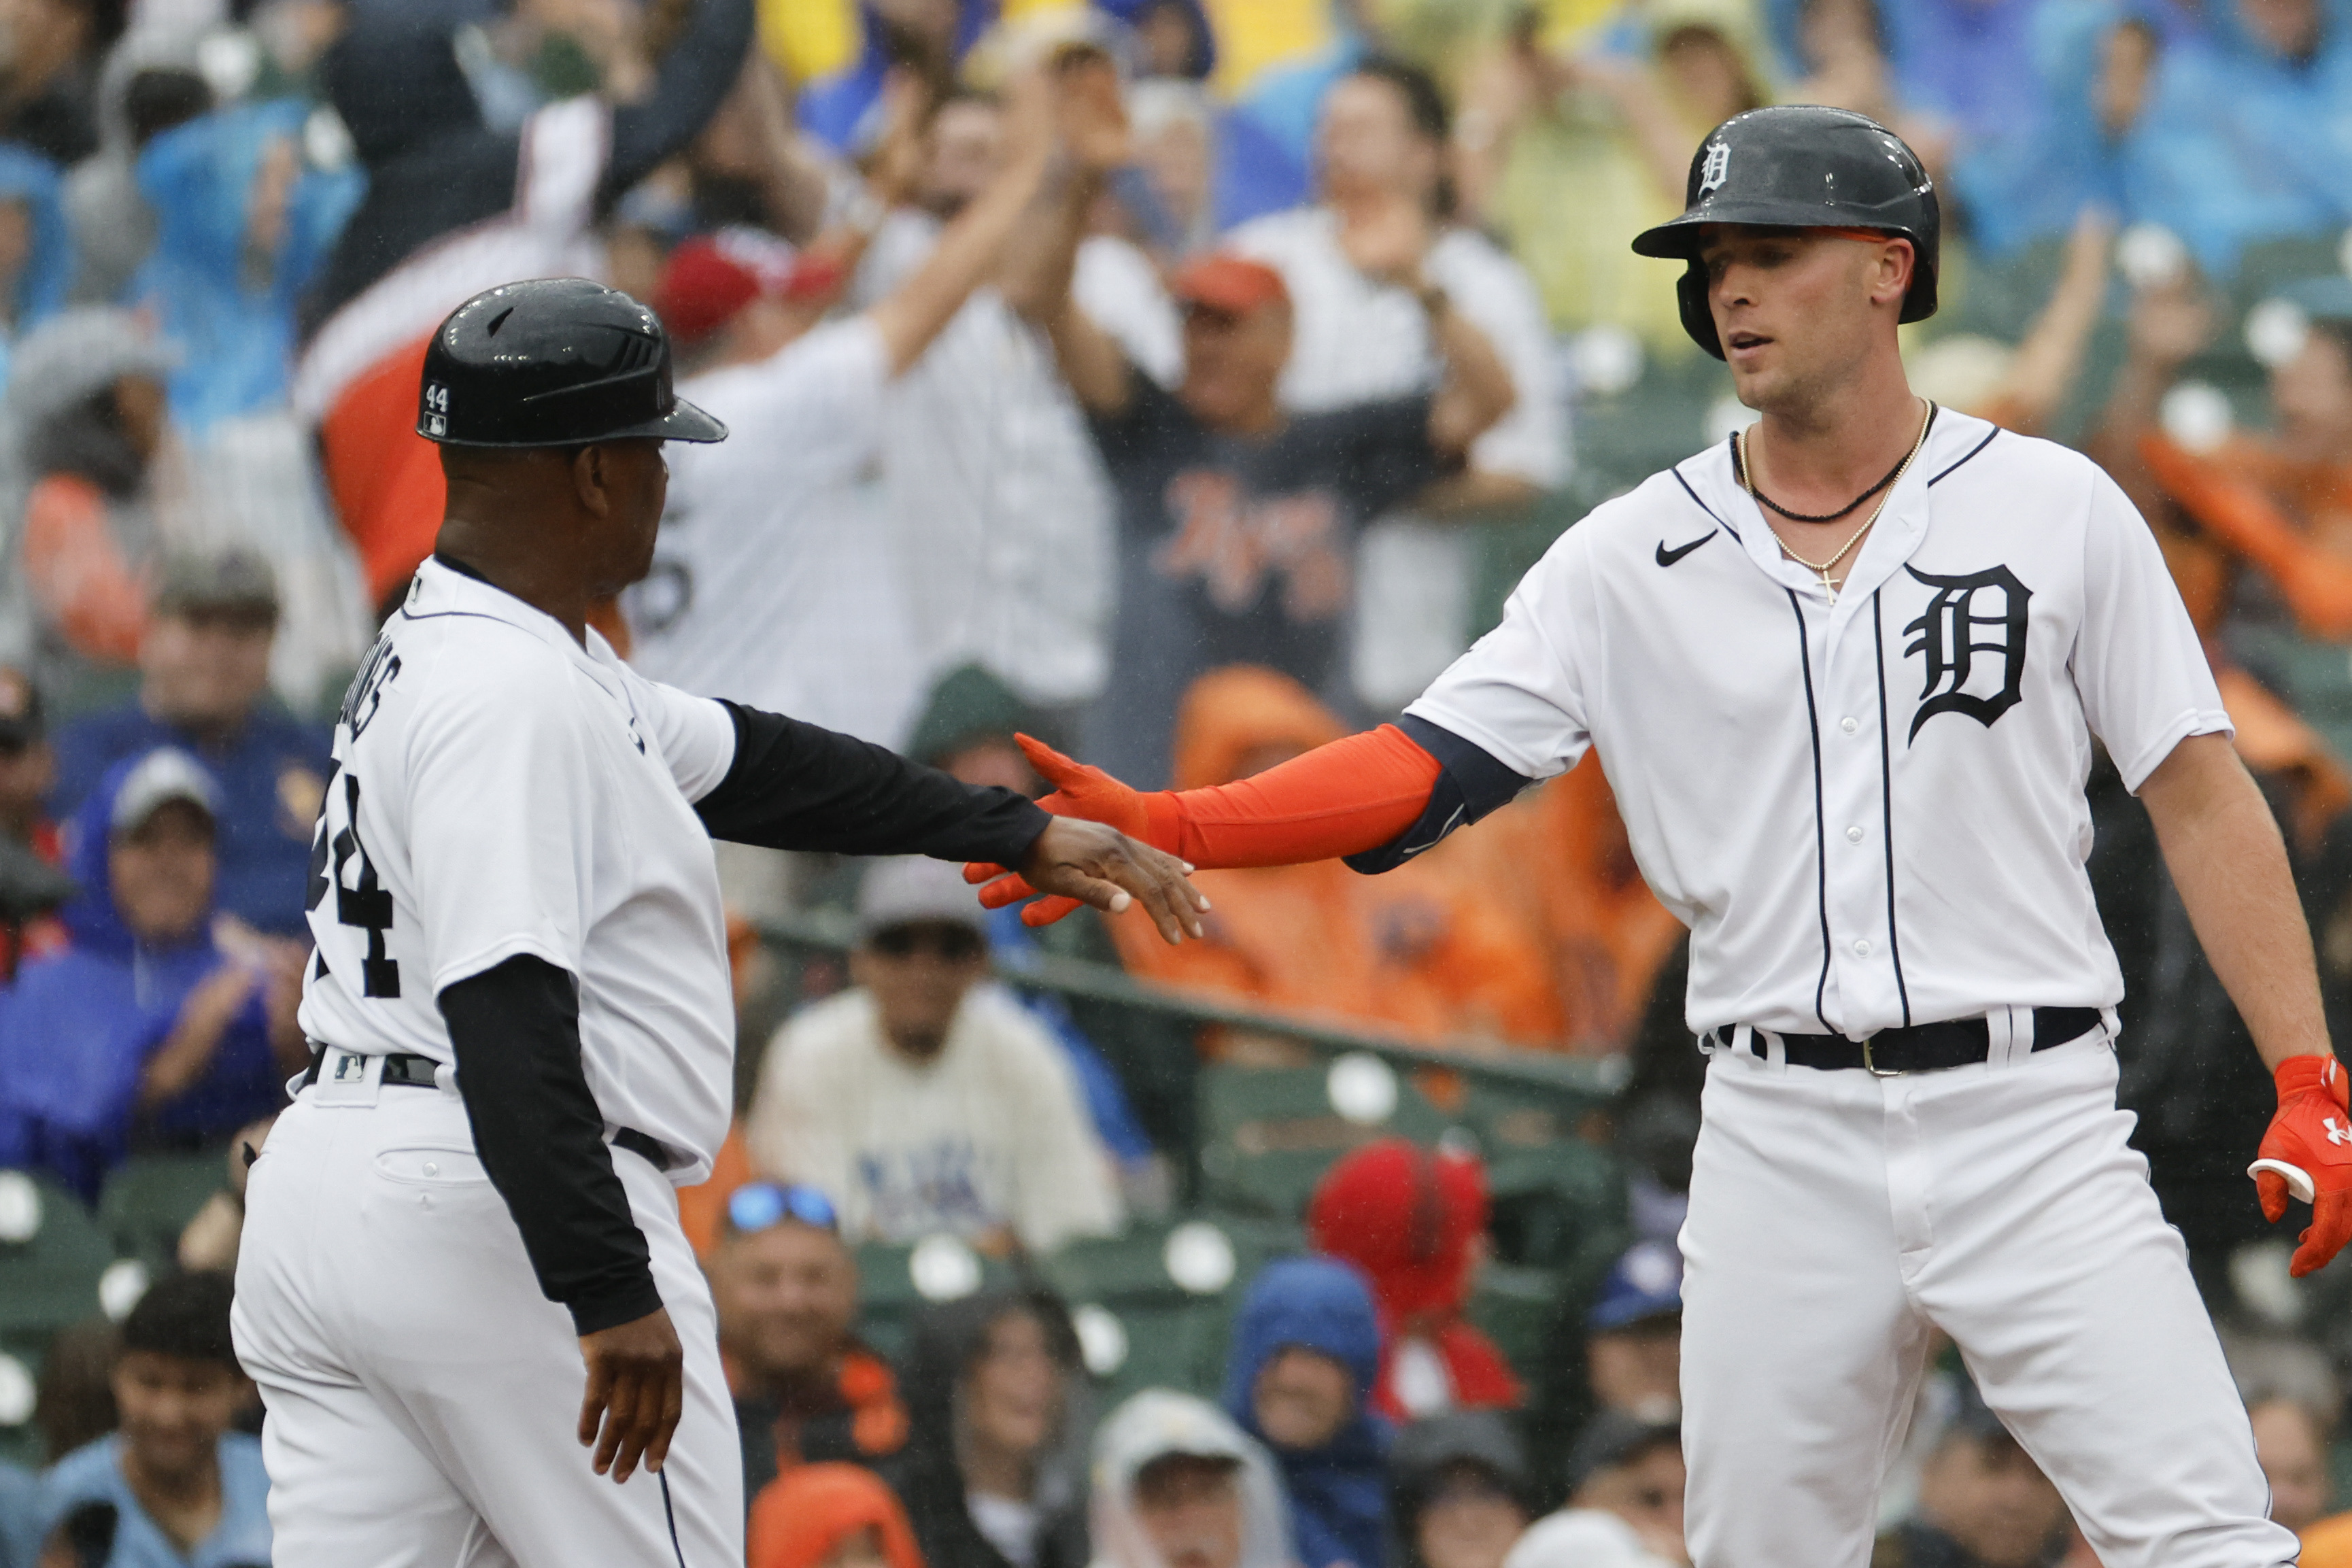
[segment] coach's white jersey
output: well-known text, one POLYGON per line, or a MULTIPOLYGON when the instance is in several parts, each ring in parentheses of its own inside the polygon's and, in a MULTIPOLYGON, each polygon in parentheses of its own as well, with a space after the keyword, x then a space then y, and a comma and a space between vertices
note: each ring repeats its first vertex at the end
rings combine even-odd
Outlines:
POLYGON ((1757 506, 1735 481, 1727 443, 1656 476, 1570 529, 1515 591, 1504 619, 1409 709, 1532 777, 1554 775, 1598 748, 1645 879, 1693 933, 1687 1021, 1696 1033, 1731 1024, 1862 1037, 1885 1027, 1979 1016, 1998 1005, 2113 1006, 2123 986, 2084 870, 2093 835, 2084 793, 2095 734, 2134 791, 2183 737, 2231 730, 2198 639, 2147 527, 2105 474, 2075 452, 1943 410, 1832 602, 1815 574, 1784 559, 1757 506))
POLYGON ((331 783, 314 847, 309 919, 317 946, 299 1017, 311 1040, 367 1054, 403 1052, 454 1060, 436 993, 520 954, 535 955, 576 977, 585 1077, 610 1131, 631 1126, 694 1158, 668 1174, 679 1185, 702 1181, 730 1123, 733 1016, 720 900, 710 842, 690 804, 718 785, 734 759, 733 723, 721 705, 647 680, 625 666, 593 630, 583 650, 554 618, 489 585, 428 559, 356 677, 337 720, 331 783))

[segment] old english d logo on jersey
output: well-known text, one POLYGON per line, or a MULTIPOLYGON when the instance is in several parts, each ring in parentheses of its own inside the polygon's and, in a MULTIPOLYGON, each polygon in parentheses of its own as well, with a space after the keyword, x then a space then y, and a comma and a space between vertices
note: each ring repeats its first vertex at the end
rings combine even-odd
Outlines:
POLYGON ((2027 606, 2032 594, 2004 565, 1963 575, 1935 575, 1906 567, 1909 576, 1936 591, 1920 616, 1905 626, 1905 657, 1924 656, 1926 668, 1920 699, 1906 739, 1912 739, 1930 718, 1947 711, 1964 713, 1989 728, 2021 699, 2029 626, 2027 606))

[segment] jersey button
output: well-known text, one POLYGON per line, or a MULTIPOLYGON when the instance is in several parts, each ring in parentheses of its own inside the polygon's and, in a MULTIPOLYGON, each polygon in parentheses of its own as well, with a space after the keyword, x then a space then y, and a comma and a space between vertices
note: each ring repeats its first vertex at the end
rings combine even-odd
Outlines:
POLYGON ((1864 829, 1859 826, 1851 826, 1846 831, 1845 835, 1850 842, 1860 843, 1864 836, 1864 829))
POLYGON ((1846 734, 1851 735, 1856 733, 1859 728, 1857 720, 1850 716, 1843 718, 1840 721, 1841 730, 1846 734))
POLYGON ((1866 939, 1857 939, 1853 944, 1853 951, 1857 956, 1866 958, 1871 955, 1873 950, 1872 943, 1866 939))

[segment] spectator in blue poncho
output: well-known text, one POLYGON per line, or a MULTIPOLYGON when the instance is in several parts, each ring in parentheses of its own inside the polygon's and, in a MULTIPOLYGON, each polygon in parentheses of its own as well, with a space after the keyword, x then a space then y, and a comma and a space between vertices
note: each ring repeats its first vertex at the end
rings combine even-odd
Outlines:
POLYGON ((300 972, 230 959, 215 942, 212 924, 216 784, 186 752, 166 747, 112 768, 69 827, 68 868, 84 890, 62 913, 72 946, 26 965, 13 989, 0 993, 0 1163, 45 1169, 88 1199, 135 1143, 186 1147, 222 1138, 283 1104, 283 1079, 303 1061, 302 1042, 291 1013, 300 972))
POLYGON ((1379 1568, 1383 1561, 1389 1424, 1370 1410, 1381 1344, 1372 1298, 1364 1278, 1346 1263, 1302 1257, 1270 1263, 1254 1280, 1234 1325, 1223 1401, 1228 1414, 1271 1450, 1290 1500, 1296 1552, 1302 1568, 1379 1568))
POLYGON ((59 309, 64 300, 71 268, 71 247, 61 203, 59 177, 54 166, 35 153, 0 143, 0 386, 6 381, 10 348, 16 338, 59 309))
POLYGON ((306 156, 304 129, 310 109, 297 101, 226 107, 155 136, 136 162, 138 186, 157 217, 155 247, 132 281, 131 298, 154 311, 163 334, 184 350, 181 365, 169 381, 173 414, 184 432, 198 441, 219 420, 284 403, 290 371, 297 300, 318 272, 363 190, 364 179, 352 166, 320 167, 306 156))
POLYGON ((883 82, 893 65, 913 66, 938 81, 950 79, 955 65, 996 19, 997 0, 859 0, 856 19, 863 41, 859 56, 851 65, 806 83, 797 93, 796 109, 801 128, 838 152, 856 152, 880 132, 883 82))

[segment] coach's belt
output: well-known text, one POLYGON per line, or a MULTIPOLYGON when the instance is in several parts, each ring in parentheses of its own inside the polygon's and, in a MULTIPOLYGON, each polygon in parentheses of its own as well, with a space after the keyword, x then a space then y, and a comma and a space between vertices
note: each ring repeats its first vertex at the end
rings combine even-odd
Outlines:
MULTIPOLYGON (((436 1087, 436 1071, 438 1064, 430 1058, 416 1054, 394 1053, 383 1055, 379 1082, 386 1086, 436 1087)), ((338 1058, 339 1070, 344 1063, 360 1064, 351 1070, 363 1075, 367 1055, 314 1044, 306 1073, 300 1081, 300 1087, 309 1087, 320 1082, 327 1058, 331 1054, 338 1058)))
MULTIPOLYGON (((1860 1042, 1837 1035, 1777 1034, 1787 1064, 1825 1070, 1863 1068, 1879 1076, 1940 1069, 1985 1062, 1992 1052, 1988 1020, 1979 1017, 1885 1029, 1860 1042)), ((2034 1052, 2069 1043, 2101 1026, 2104 1018, 2099 1009, 2078 1007, 2038 1007, 2032 1010, 2034 1052)), ((1769 1055, 1766 1031, 1748 1029, 1748 1050, 1759 1058, 1769 1055)), ((1736 1049, 1739 1029, 1727 1026, 1714 1031, 1711 1037, 1719 1049, 1736 1049)))
MULTIPOLYGON (((437 1063, 428 1057, 406 1053, 383 1054, 379 1081, 383 1085, 436 1088, 437 1063)), ((688 1158, 638 1130, 622 1126, 610 1140, 614 1146, 633 1152, 664 1172, 688 1163, 688 1158)), ((370 1059, 365 1055, 314 1045, 308 1069, 299 1087, 309 1087, 320 1081, 328 1055, 359 1064, 370 1059)))

